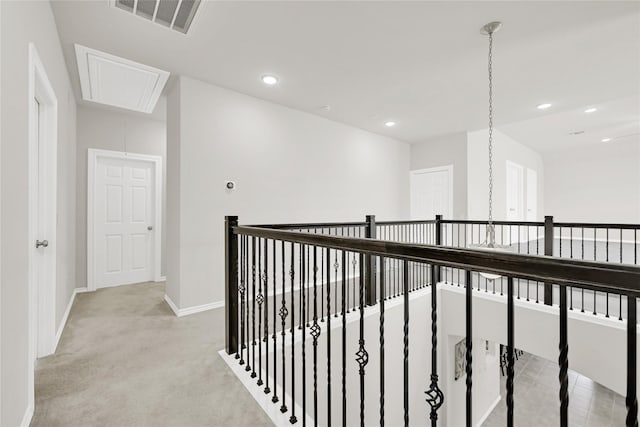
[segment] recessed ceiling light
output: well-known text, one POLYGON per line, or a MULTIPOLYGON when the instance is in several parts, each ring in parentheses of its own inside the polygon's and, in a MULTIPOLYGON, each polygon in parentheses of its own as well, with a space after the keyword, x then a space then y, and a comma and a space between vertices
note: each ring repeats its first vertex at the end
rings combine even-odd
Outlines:
POLYGON ((604 142, 608 142, 611 141, 611 138, 604 138, 600 141, 604 142))
POLYGON ((592 113, 597 111, 597 108, 593 107, 590 107, 583 111, 586 113, 592 113))
POLYGON ((544 104, 539 104, 537 107, 537 109, 543 110, 548 108, 551 107, 552 104, 548 103, 542 103, 544 104))
POLYGON ((270 75, 263 75, 261 78, 261 79, 264 84, 272 86, 278 83, 278 79, 276 76, 270 75))
POLYGON ((385 126, 390 127, 392 127, 396 125, 396 122, 392 121, 387 121, 386 123, 385 121, 385 126))

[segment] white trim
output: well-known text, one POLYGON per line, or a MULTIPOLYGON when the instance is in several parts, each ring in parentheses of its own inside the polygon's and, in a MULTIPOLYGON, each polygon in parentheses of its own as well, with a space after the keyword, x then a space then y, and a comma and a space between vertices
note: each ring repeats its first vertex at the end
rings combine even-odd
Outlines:
POLYGON ((156 280, 154 281, 158 282, 166 282, 166 276, 161 276, 156 280))
POLYGON ((34 404, 30 403, 29 404, 26 409, 25 413, 22 420, 20 424, 20 427, 29 427, 33 417, 34 413, 34 404))
POLYGON ((94 291, 97 289, 95 279, 94 240, 94 197, 95 175, 97 162, 99 158, 112 158, 126 160, 137 160, 150 162, 154 164, 154 222, 153 245, 154 247, 152 280, 157 282, 162 281, 161 268, 161 260, 162 212, 162 160, 161 156, 142 154, 128 153, 116 151, 93 149, 88 149, 88 166, 87 207, 87 287, 89 291, 94 291))
POLYGON ((224 300, 218 301, 212 303, 189 307, 181 309, 175 304, 167 294, 165 294, 164 299, 177 317, 181 317, 202 312, 215 309, 222 308, 225 304, 224 300))
POLYGON ((28 248, 28 286, 29 304, 28 315, 29 323, 28 346, 28 407, 32 413, 35 406, 35 395, 34 366, 38 356, 42 357, 52 353, 55 339, 56 263, 57 175, 57 157, 58 129, 57 98, 34 44, 29 42, 28 49, 28 139, 28 248), (42 261, 43 276, 47 282, 37 279, 34 244, 36 239, 48 239, 47 255, 42 261), (39 201, 36 197, 36 176, 44 175, 48 186, 44 190, 43 211, 51 214, 46 216, 39 212, 39 201), (42 150, 47 161, 44 165, 40 164, 37 148, 42 150), (33 106, 36 99, 42 108, 37 117, 33 106), (36 220, 43 226, 43 230, 37 230, 36 220), (38 235, 40 231, 45 235, 38 235))
MULTIPOLYGON (((454 164, 448 165, 429 168, 410 170, 410 186, 411 184, 411 177, 418 174, 438 172, 447 171, 449 176, 449 214, 450 218, 443 218, 446 219, 452 219, 454 216, 453 206, 454 190, 454 164)), ((432 218, 413 218, 416 219, 422 220, 429 219, 434 219, 432 218)))
POLYGON ((499 403, 501 399, 501 395, 498 395, 496 399, 489 407, 489 408, 485 413, 480 419, 476 426, 479 427, 484 423, 499 403))
POLYGON ((70 299, 57 331, 53 350, 54 354, 57 349, 61 336, 65 327, 72 307, 75 300, 76 295, 79 293, 84 293, 88 291, 86 287, 84 288, 75 288, 70 299))
MULTIPOLYGON (((233 355, 228 355, 224 349, 217 352, 232 371, 237 378, 251 395, 254 400, 277 427, 291 427, 289 420, 291 411, 284 413, 280 412, 280 406, 273 403, 270 394, 265 394, 262 388, 255 385, 255 380, 245 371, 244 366, 239 364, 233 355)), ((314 425, 314 420, 309 414, 304 414, 300 405, 296 401, 295 406, 295 414, 303 414, 298 416, 298 423, 303 424, 300 419, 303 415, 306 419, 306 425, 314 425)), ((292 400, 291 396, 288 392, 282 397, 283 401, 289 402, 292 400)), ((262 376, 266 378, 266 373, 263 369, 262 376)))

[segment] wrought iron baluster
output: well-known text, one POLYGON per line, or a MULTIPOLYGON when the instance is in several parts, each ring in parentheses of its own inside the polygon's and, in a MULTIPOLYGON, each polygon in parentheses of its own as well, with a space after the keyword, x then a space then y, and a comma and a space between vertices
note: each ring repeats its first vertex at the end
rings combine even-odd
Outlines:
POLYGON ((514 355, 515 351, 514 342, 514 306, 513 283, 513 278, 508 276, 508 281, 507 314, 508 318, 507 327, 507 339, 508 343, 507 348, 507 379, 506 383, 507 387, 507 427, 514 427, 514 400, 513 396, 514 390, 514 355))
MULTIPOLYGON (((406 293, 406 279, 403 294, 404 298, 403 303, 403 317, 404 321, 403 326, 403 341, 404 345, 403 350, 404 357, 403 362, 403 392, 404 414, 404 426, 409 427, 409 296, 407 291, 406 293)), ((407 269, 407 261, 403 260, 403 267, 406 272, 407 269)))
POLYGON ((568 314, 567 307, 567 287, 563 284, 559 285, 560 299, 560 329, 559 334, 560 338, 559 347, 559 375, 560 389, 559 396, 561 404, 560 407, 560 419, 562 427, 568 427, 568 408, 569 402, 568 379, 568 347, 567 326, 568 322, 567 318, 568 314))
POLYGON ((241 255, 240 260, 240 284, 239 288, 240 302, 240 359, 239 364, 244 366, 244 351, 246 347, 245 342, 245 303, 246 281, 246 256, 245 252, 246 246, 246 236, 240 235, 240 251, 241 255))
POLYGON ((252 368, 251 378, 255 378, 257 375, 255 371, 255 364, 256 342, 255 324, 256 308, 256 286, 256 253, 255 249, 256 243, 256 238, 252 236, 252 249, 251 247, 252 255, 252 350, 252 368))
MULTIPOLYGON (((323 304, 324 298, 324 284, 325 280, 324 275, 324 251, 321 251, 321 259, 320 264, 321 276, 320 280, 321 286, 321 297, 320 301, 321 311, 321 322, 324 322, 324 302, 323 304)), ((329 292, 329 281, 327 284, 327 289, 329 292)), ((327 259, 327 265, 329 261, 327 259)), ((327 275, 327 279, 328 281, 328 277, 327 275)))
MULTIPOLYGON (((472 341, 472 288, 468 285, 465 290, 466 302, 466 426, 471 427, 473 422, 472 421, 472 341)), ((466 273, 466 279, 468 283, 471 279, 471 271, 467 270, 466 273)))
POLYGON ((266 384, 264 392, 265 394, 269 394, 271 390, 269 386, 269 327, 268 323, 269 319, 268 306, 269 308, 268 287, 268 239, 264 239, 264 287, 265 293, 264 330, 265 352, 266 380, 266 384))
MULTIPOLYGON (((276 266, 277 262, 276 255, 276 241, 275 238, 272 242, 272 247, 273 259, 272 263, 273 271, 272 269, 273 293, 273 332, 272 336, 273 344, 273 373, 274 383, 273 385, 274 395, 272 398, 272 403, 276 403, 280 400, 277 395, 277 352, 276 331, 277 327, 276 318, 276 303, 277 299, 276 290, 276 266)), ((284 250, 282 256, 284 259, 284 250)))
POLYGON ((364 427, 365 417, 365 367, 368 362, 368 354, 365 348, 364 331, 364 262, 364 255, 360 254, 360 260, 359 299, 359 309, 360 313, 359 328, 359 348, 356 354, 356 360, 359 366, 360 386, 360 423, 361 427, 364 427))
MULTIPOLYGON (((327 310, 327 387, 327 426, 331 427, 331 387, 332 389, 331 380, 331 356, 332 358, 331 349, 331 298, 330 285, 331 281, 330 272, 331 274, 330 255, 331 253, 329 248, 326 248, 326 266, 327 288, 326 300, 327 310)), ((336 284, 337 282, 337 274, 336 276, 336 284)))
POLYGON ((317 248, 315 245, 313 248, 313 322, 310 331, 313 341, 313 400, 314 426, 318 426, 318 394, 317 371, 317 350, 318 338, 320 334, 320 327, 318 323, 317 308, 317 275, 318 271, 317 260, 317 248))
MULTIPOLYGON (((291 358, 291 407, 292 413, 289 419, 291 424, 295 424, 297 421, 295 414, 295 346, 295 339, 294 335, 295 331, 295 300, 294 295, 295 273, 295 244, 292 242, 290 246, 290 268, 291 302, 291 358)), ((287 409, 282 402, 284 407, 281 407, 281 412, 285 412, 287 409)), ((284 339, 283 341, 283 352, 284 350, 284 339)), ((284 369, 283 371, 283 378, 284 376, 284 369)), ((286 312, 284 316, 286 318, 286 312)))
MULTIPOLYGON (((303 318, 301 320, 302 329, 301 331, 302 371, 302 413, 303 415, 302 420, 303 426, 306 426, 306 416, 307 412, 306 407, 306 327, 308 326, 303 319, 308 318, 308 304, 306 292, 302 291, 303 318)), ((307 286, 304 282, 307 277, 306 273, 308 272, 308 258, 305 257, 308 252, 308 249, 306 245, 302 245, 301 249, 302 259, 302 269, 300 283, 300 288, 304 290, 307 286)))
POLYGON ((262 377, 262 346, 263 336, 262 307, 264 300, 262 285, 265 280, 265 275, 262 271, 262 238, 258 238, 258 276, 259 292, 257 296, 258 310, 258 378, 257 385, 260 386, 263 384, 262 377))
POLYGON ((628 311, 627 326, 627 386, 626 405, 627 409, 626 424, 627 427, 638 427, 638 422, 637 418, 638 414, 637 389, 637 301, 635 295, 629 295, 627 298, 628 311))
POLYGON ((345 306, 345 301, 347 292, 346 287, 347 263, 347 254, 343 249, 342 254, 342 297, 341 295, 342 303, 342 423, 343 427, 347 427, 347 409, 346 386, 346 314, 347 306, 345 306))
POLYGON ((430 407, 430 418, 432 427, 437 427, 438 414, 437 412, 444 402, 444 396, 438 385, 437 360, 437 278, 433 275, 437 275, 438 266, 431 264, 432 274, 431 297, 431 367, 430 384, 429 388, 425 393, 427 396, 426 400, 430 407))
POLYGON ((380 378, 380 392, 379 403, 380 407, 379 411, 380 419, 380 426, 384 427, 385 415, 385 335, 384 331, 385 321, 385 302, 386 298, 384 269, 385 261, 384 257, 380 257, 379 262, 381 271, 379 276, 380 278, 380 307, 379 328, 380 378))

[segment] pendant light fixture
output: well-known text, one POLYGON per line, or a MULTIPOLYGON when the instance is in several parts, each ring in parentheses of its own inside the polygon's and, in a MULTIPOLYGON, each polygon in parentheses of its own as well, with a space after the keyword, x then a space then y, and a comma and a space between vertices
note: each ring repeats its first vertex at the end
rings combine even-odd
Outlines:
MULTIPOLYGON (((488 36, 489 41, 488 60, 488 170, 489 174, 488 189, 488 223, 486 229, 485 241, 477 248, 492 250, 505 250, 505 247, 501 247, 496 244, 495 233, 495 226, 493 222, 493 61, 493 37, 496 32, 500 30, 502 23, 498 21, 494 21, 483 26, 481 32, 488 36)), ((499 275, 488 273, 479 273, 485 278, 492 281, 502 277, 499 275)))

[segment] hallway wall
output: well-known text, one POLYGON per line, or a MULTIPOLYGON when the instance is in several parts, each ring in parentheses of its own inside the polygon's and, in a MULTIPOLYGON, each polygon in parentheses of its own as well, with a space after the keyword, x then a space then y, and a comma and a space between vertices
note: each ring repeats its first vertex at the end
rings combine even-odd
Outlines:
POLYGON ((180 309, 224 300, 224 215, 239 215, 242 224, 314 221, 349 221, 364 220, 366 214, 376 214, 378 219, 399 219, 408 217, 410 146, 405 143, 188 78, 180 77, 171 89, 168 98, 168 200, 167 223, 168 231, 167 294, 180 309), (225 188, 225 180, 234 180, 238 186, 231 192, 225 188))
POLYGON ((0 26, 1 54, 0 58, 2 95, 1 102, 2 123, 0 148, 1 152, 1 195, 2 201, 0 245, 1 249, 1 344, 1 426, 18 426, 30 420, 34 395, 30 394, 29 380, 33 367, 28 364, 29 311, 28 288, 28 255, 31 245, 28 236, 28 99, 29 42, 34 43, 56 94, 58 105, 57 257, 57 294, 56 311, 57 329, 75 288, 75 221, 76 107, 53 16, 49 2, 32 2, 2 1, 0 26))
POLYGON ((545 203, 547 211, 556 221, 620 223, 640 223, 640 137, 626 141, 614 141, 604 144, 585 145, 578 150, 574 149, 562 150, 546 153, 544 157, 546 178, 545 185, 545 203))
POLYGON ((453 215, 452 219, 467 219, 467 171, 468 167, 467 150, 467 132, 460 132, 436 137, 418 144, 411 145, 411 171, 449 165, 453 165, 453 215))
MULTIPOLYGON (((85 287, 87 283, 87 159, 89 148, 128 152, 132 153, 158 155, 162 157, 163 165, 163 225, 162 230, 166 230, 164 221, 166 209, 166 121, 154 119, 155 115, 147 117, 139 114, 112 111, 102 108, 92 108, 83 106, 78 108, 77 131, 77 183, 76 188, 78 212, 77 217, 77 227, 76 276, 78 287, 85 287)), ((162 237, 162 261, 161 274, 165 274, 165 232, 162 237)), ((159 105, 155 108, 163 109, 165 105, 159 105)))

